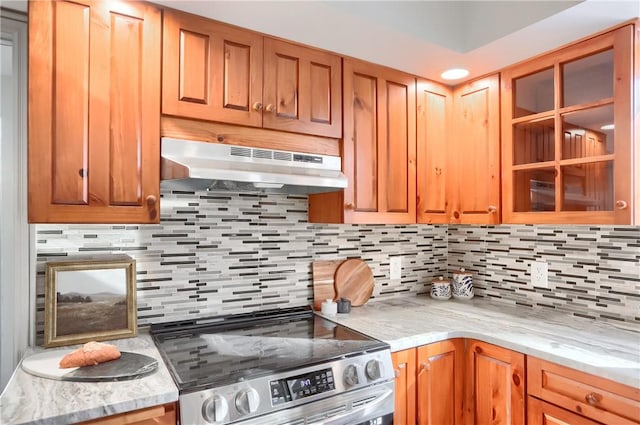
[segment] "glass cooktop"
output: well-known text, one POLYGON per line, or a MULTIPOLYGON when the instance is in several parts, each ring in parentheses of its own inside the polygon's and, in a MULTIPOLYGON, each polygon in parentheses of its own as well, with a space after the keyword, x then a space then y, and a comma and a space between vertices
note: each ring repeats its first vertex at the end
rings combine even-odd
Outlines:
POLYGON ((278 310, 153 325, 151 331, 153 338, 181 392, 223 386, 246 379, 258 377, 323 363, 345 356, 387 348, 387 344, 315 315, 310 308, 295 308, 287 311, 278 310))

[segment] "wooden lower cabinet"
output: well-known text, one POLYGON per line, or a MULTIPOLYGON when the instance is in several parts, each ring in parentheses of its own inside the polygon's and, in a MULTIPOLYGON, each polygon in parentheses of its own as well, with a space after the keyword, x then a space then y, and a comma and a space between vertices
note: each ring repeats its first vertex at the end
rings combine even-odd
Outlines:
POLYGON ((84 425, 176 425, 177 421, 177 410, 176 403, 162 405, 123 413, 93 420, 81 423, 84 425))
POLYGON ((395 401, 394 424, 416 424, 416 349, 409 349, 407 350, 392 353, 392 358, 395 375, 395 401))
POLYGON ((474 340, 467 340, 466 349, 465 392, 465 424, 519 425, 525 423, 525 358, 524 354, 483 342, 474 340))
POLYGON ((453 339, 422 346, 417 348, 417 423, 421 425, 439 425, 443 424, 462 425, 463 403, 464 344, 464 339, 453 339))
MULTIPOLYGON (((640 389, 613 382, 609 380, 529 356, 527 360, 527 370, 528 394, 552 404, 558 406, 568 414, 578 417, 583 421, 566 422, 570 424, 591 424, 585 418, 604 424, 619 425, 633 425, 640 424, 640 389)), ((529 422, 534 424, 555 422, 529 422)))
POLYGON ((527 425, 598 425, 599 423, 585 418, 579 415, 558 407, 554 405, 535 398, 529 395, 527 403, 527 425))
POLYGON ((499 347, 473 340, 452 339, 394 353, 392 356, 396 370, 396 411, 394 415, 394 424, 401 425, 417 424, 424 425, 500 424, 509 424, 520 425, 525 423, 524 406, 524 355, 499 347))

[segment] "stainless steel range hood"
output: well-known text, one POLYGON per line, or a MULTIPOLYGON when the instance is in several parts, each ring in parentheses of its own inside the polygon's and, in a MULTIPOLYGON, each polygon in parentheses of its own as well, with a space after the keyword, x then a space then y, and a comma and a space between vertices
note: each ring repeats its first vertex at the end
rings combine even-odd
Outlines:
POLYGON ((347 186, 347 179, 341 171, 341 158, 337 156, 320 155, 204 142, 161 138, 161 187, 180 190, 190 190, 256 191, 270 193, 281 193, 304 194, 327 192, 341 190, 347 186))

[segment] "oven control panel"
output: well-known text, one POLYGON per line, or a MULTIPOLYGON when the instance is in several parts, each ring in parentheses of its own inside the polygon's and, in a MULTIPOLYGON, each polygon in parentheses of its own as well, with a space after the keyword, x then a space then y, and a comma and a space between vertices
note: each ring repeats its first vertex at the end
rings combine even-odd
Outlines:
POLYGON ((270 381, 269 383, 271 394, 271 400, 272 406, 291 401, 296 400, 334 390, 335 388, 334 374, 331 368, 320 370, 281 379, 270 381))
MULTIPOLYGON (((362 353, 356 356, 340 358, 317 365, 299 368, 295 370, 240 380, 236 383, 179 395, 181 423, 192 425, 222 425, 239 422, 246 423, 277 423, 260 421, 263 415, 276 414, 285 418, 299 410, 303 416, 307 415, 311 405, 342 415, 350 412, 349 406, 337 408, 331 407, 340 400, 340 407, 350 394, 366 394, 357 399, 369 400, 368 393, 378 391, 382 396, 391 390, 390 402, 393 407, 394 372, 389 349, 362 353)), ((353 420, 344 423, 367 423, 362 420, 353 420)))

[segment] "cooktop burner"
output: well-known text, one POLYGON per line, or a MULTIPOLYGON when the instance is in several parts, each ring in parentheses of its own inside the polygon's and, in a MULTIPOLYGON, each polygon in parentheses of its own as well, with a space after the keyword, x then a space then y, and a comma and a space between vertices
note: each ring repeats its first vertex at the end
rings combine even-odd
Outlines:
POLYGON ((389 348, 386 344, 315 315, 310 308, 296 308, 286 311, 276 310, 155 325, 151 328, 152 335, 181 392, 189 392, 205 388, 217 387, 276 373, 324 363, 335 359, 354 356, 366 352, 389 348))

